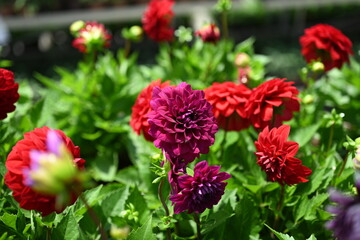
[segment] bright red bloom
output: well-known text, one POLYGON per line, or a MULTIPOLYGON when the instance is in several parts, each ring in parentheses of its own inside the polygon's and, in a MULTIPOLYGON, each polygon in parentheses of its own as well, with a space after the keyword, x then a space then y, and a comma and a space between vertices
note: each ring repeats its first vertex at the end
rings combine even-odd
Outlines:
POLYGON ((301 52, 307 62, 309 63, 312 61, 321 61, 325 66, 325 72, 333 68, 340 68, 345 62, 349 62, 349 55, 353 54, 352 47, 352 42, 339 30, 329 25, 325 24, 318 24, 305 30, 305 35, 300 37, 300 43, 302 47, 301 52))
POLYGON ((108 48, 110 45, 112 36, 109 33, 104 26, 105 25, 95 22, 86 22, 84 27, 79 30, 77 36, 73 41, 72 43, 73 47, 77 48, 80 52, 87 53, 91 52, 100 51, 104 49, 102 48, 108 48))
POLYGON ((208 100, 213 107, 213 111, 214 115, 217 120, 218 126, 228 131, 238 131, 246 128, 250 126, 250 122, 247 118, 247 113, 245 110, 245 106, 251 94, 251 90, 242 84, 236 84, 233 82, 225 82, 223 83, 215 83, 210 87, 204 90, 206 100, 208 100))
POLYGON ((219 41, 220 37, 220 31, 218 27, 214 24, 210 24, 203 26, 200 30, 196 31, 195 35, 200 36, 203 41, 204 42, 215 43, 219 41))
POLYGON ((172 8, 174 1, 170 0, 152 0, 149 4, 143 16, 142 20, 143 28, 147 35, 152 39, 157 42, 171 41, 173 39, 174 31, 170 26, 172 19, 174 15, 172 8))
POLYGON ((137 98, 135 103, 132 108, 132 112, 131 116, 130 125, 133 129, 138 135, 143 134, 146 140, 153 142, 154 138, 150 136, 148 132, 150 127, 148 120, 147 114, 151 111, 150 100, 151 102, 152 96, 153 88, 156 87, 164 88, 170 85, 168 80, 167 82, 161 83, 161 79, 158 79, 158 80, 151 82, 149 86, 143 89, 139 94, 137 98))
POLYGON ((195 165, 194 172, 194 176, 186 175, 182 175, 177 178, 179 188, 180 192, 171 196, 170 199, 173 203, 175 205, 174 210, 175 214, 188 210, 189 214, 193 212, 200 213, 204 212, 206 208, 210 209, 219 202, 224 192, 227 183, 223 182, 231 177, 231 175, 225 172, 219 172, 221 166, 214 165, 209 167, 207 161, 201 161, 195 165))
POLYGON ((14 79, 14 75, 13 72, 0 68, 0 120, 4 119, 7 117, 7 113, 13 112, 15 110, 15 106, 14 103, 16 103, 19 98, 18 89, 18 83, 15 83, 14 79))
POLYGON ((267 126, 274 127, 279 127, 283 121, 287 121, 292 119, 294 110, 295 112, 300 110, 299 98, 297 98, 298 92, 297 88, 294 86, 292 86, 294 82, 285 82, 286 79, 273 79, 263 83, 254 89, 252 93, 246 106, 246 110, 249 115, 248 116, 253 125, 257 129, 263 129, 267 126))
MULTIPOLYGON (((55 211, 59 213, 63 211, 63 209, 55 209, 56 196, 40 194, 24 184, 25 180, 23 170, 29 168, 31 163, 30 155, 30 151, 34 150, 45 151, 47 150, 46 142, 47 134, 50 129, 46 126, 41 128, 36 128, 32 131, 24 134, 24 139, 18 141, 9 154, 6 161, 6 167, 8 171, 4 177, 6 185, 13 191, 13 195, 16 201, 20 202, 20 207, 29 210, 36 210, 40 212, 45 216, 55 211)), ((68 138, 61 130, 54 130, 59 136, 65 144, 68 150, 70 151, 74 158, 74 162, 80 170, 84 168, 85 160, 80 157, 80 148, 74 145, 70 138, 68 138)), ((72 197, 70 204, 74 203, 77 198, 77 194, 72 192, 72 197)))
POLYGON ((278 182, 283 185, 285 184, 290 185, 309 181, 305 178, 310 175, 312 170, 302 165, 302 161, 294 157, 299 149, 299 144, 292 141, 286 141, 290 132, 290 126, 286 125, 283 125, 278 128, 272 128, 269 132, 269 127, 266 127, 259 135, 258 141, 255 142, 256 150, 255 154, 257 157, 257 163, 267 175, 269 181, 278 182))

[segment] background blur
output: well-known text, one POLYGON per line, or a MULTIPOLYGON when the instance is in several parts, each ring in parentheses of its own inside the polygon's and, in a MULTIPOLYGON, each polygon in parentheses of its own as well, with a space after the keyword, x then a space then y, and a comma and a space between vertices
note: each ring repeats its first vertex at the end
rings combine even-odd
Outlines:
MULTIPOLYGON (((0 42, 1 48, 0 59, 12 60, 11 70, 21 77, 30 77, 37 72, 49 76, 54 75, 52 65, 74 68, 83 55, 71 46, 72 38, 68 29, 71 23, 77 20, 92 20, 101 22, 112 32, 113 36, 111 51, 115 51, 124 46, 124 40, 121 36, 121 29, 135 24, 141 25, 141 18, 148 2, 143 0, 0 0, 0 42)), ((300 52, 298 40, 306 28, 319 23, 327 23, 339 29, 353 41, 354 57, 359 58, 360 40, 360 0, 238 0, 233 2, 232 10, 229 16, 229 28, 230 36, 236 43, 251 37, 256 38, 255 47, 256 53, 268 55, 273 59, 267 66, 267 70, 270 75, 296 80, 298 69, 305 64, 300 52)), ((180 0, 175 3, 174 7, 175 15, 174 28, 183 25, 197 29, 203 24, 213 20, 220 26, 220 18, 215 14, 214 7, 216 1, 208 0, 180 0)), ((139 59, 140 63, 149 64, 153 62, 158 49, 157 44, 144 37, 144 40, 134 46, 135 51, 141 52, 139 59)))

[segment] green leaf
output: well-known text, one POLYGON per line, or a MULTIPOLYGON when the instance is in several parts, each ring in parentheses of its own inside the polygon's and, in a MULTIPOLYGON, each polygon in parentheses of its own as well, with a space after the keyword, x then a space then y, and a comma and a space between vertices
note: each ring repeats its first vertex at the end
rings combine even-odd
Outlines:
POLYGON ((274 235, 278 237, 279 240, 296 240, 291 236, 290 236, 287 234, 280 233, 273 229, 267 225, 265 223, 265 226, 269 228, 274 234, 274 235))
POLYGON ((12 229, 16 230, 16 227, 17 215, 6 213, 5 213, 0 217, 0 221, 1 221, 6 225, 12 228, 12 229))
POLYGON ((128 240, 156 240, 156 238, 152 231, 152 216, 150 216, 148 220, 140 227, 134 231, 130 233, 128 240))
POLYGON ((129 194, 129 188, 128 186, 124 186, 115 191, 114 191, 105 198, 103 200, 101 203, 101 207, 105 216, 118 216, 125 208, 125 203, 128 198, 129 194))
POLYGON ((79 239, 80 234, 80 230, 77 222, 75 216, 74 218, 73 212, 69 212, 61 221, 55 229, 53 230, 52 237, 53 240, 61 240, 65 239, 70 240, 75 240, 79 239))
POLYGON ((317 239, 313 234, 306 240, 317 240, 317 239))
POLYGON ((290 140, 297 142, 301 147, 306 145, 311 139, 315 134, 321 125, 321 122, 317 122, 319 123, 310 126, 304 127, 299 128, 295 133, 292 133, 292 138, 290 135, 290 140))

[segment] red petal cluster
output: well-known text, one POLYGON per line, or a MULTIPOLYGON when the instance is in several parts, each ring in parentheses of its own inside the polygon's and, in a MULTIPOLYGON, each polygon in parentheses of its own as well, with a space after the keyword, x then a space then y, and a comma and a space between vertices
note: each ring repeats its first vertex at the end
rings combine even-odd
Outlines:
POLYGON ((152 98, 153 87, 157 87, 164 88, 170 85, 168 80, 167 82, 161 83, 161 79, 158 79, 158 80, 151 82, 149 86, 143 89, 139 94, 137 98, 135 103, 132 108, 132 112, 131 116, 130 125, 137 134, 140 135, 141 133, 144 135, 145 139, 152 142, 154 138, 150 136, 148 132, 150 127, 148 120, 147 114, 151 111, 150 102, 152 98))
POLYGON ((12 112, 15 110, 14 102, 15 104, 19 98, 18 89, 18 83, 15 83, 14 79, 14 75, 13 72, 0 68, 0 120, 3 119, 7 118, 7 113, 12 112))
POLYGON ((216 43, 220 38, 220 31, 218 27, 214 24, 208 24, 201 28, 200 30, 196 31, 195 35, 200 36, 203 41, 203 42, 216 43))
POLYGON ((237 131, 250 127, 250 122, 247 118, 247 112, 245 111, 245 107, 251 94, 251 90, 242 84, 236 84, 233 82, 225 82, 223 83, 215 83, 210 87, 204 90, 206 99, 213 107, 213 112, 216 119, 219 127, 227 131, 237 131))
MULTIPOLYGON (((46 151, 46 143, 47 133, 50 129, 46 126, 41 128, 36 128, 32 131, 24 134, 24 139, 18 141, 9 154, 6 161, 6 167, 8 171, 4 177, 6 185, 13 191, 13 195, 16 201, 20 202, 20 207, 29 210, 36 210, 41 212, 45 216, 53 212, 62 212, 64 209, 56 209, 55 206, 56 196, 51 196, 38 193, 31 189, 31 188, 24 185, 23 169, 29 168, 31 162, 29 154, 31 150, 39 150, 46 151)), ((61 130, 55 130, 65 143, 68 149, 72 154, 74 158, 74 162, 80 169, 84 169, 85 160, 80 158, 80 148, 74 145, 70 138, 68 138, 61 130)), ((77 193, 71 193, 72 197, 70 204, 74 203, 77 198, 77 193)))
POLYGON ((172 19, 174 15, 172 8, 174 1, 170 0, 152 0, 149 4, 143 16, 142 20, 143 28, 147 35, 152 39, 157 42, 171 41, 173 39, 174 31, 170 26, 172 19))
POLYGON ((325 24, 318 24, 305 30, 305 34, 300 37, 300 43, 302 47, 301 52, 307 62, 316 61, 321 61, 325 66, 325 72, 333 68, 340 68, 344 63, 349 61, 349 54, 353 54, 352 47, 352 42, 339 30, 329 25, 325 24))
POLYGON ((281 125, 283 121, 291 120, 294 111, 299 111, 300 107, 299 100, 296 96, 298 95, 298 89, 292 84, 295 82, 285 82, 286 79, 273 79, 263 83, 254 89, 253 89, 250 97, 246 106, 246 111, 251 122, 256 129, 264 129, 266 126, 277 127, 281 125))
POLYGON ((286 141, 290 132, 290 126, 286 125, 283 125, 278 128, 272 128, 269 132, 269 128, 267 126, 259 135, 259 137, 255 144, 257 151, 255 154, 257 157, 257 163, 267 175, 269 181, 278 182, 283 185, 285 184, 290 185, 309 181, 305 178, 310 175, 312 170, 302 165, 302 161, 294 157, 297 152, 299 147, 298 143, 291 141, 286 141))
POLYGON ((81 53, 86 53, 103 50, 101 49, 110 47, 111 41, 112 36, 109 34, 104 25, 97 22, 86 22, 84 27, 80 29, 78 33, 78 37, 74 39, 72 43, 73 47, 78 49, 81 53))

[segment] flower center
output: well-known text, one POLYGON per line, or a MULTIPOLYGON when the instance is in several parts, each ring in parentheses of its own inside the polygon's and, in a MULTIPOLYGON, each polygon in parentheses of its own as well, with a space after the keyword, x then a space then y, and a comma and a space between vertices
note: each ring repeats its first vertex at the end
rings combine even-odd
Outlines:
POLYGON ((178 123, 182 124, 184 127, 185 128, 191 128, 195 127, 194 125, 198 118, 198 116, 197 112, 190 109, 185 109, 187 110, 182 109, 181 111, 180 109, 179 115, 176 119, 178 123))

